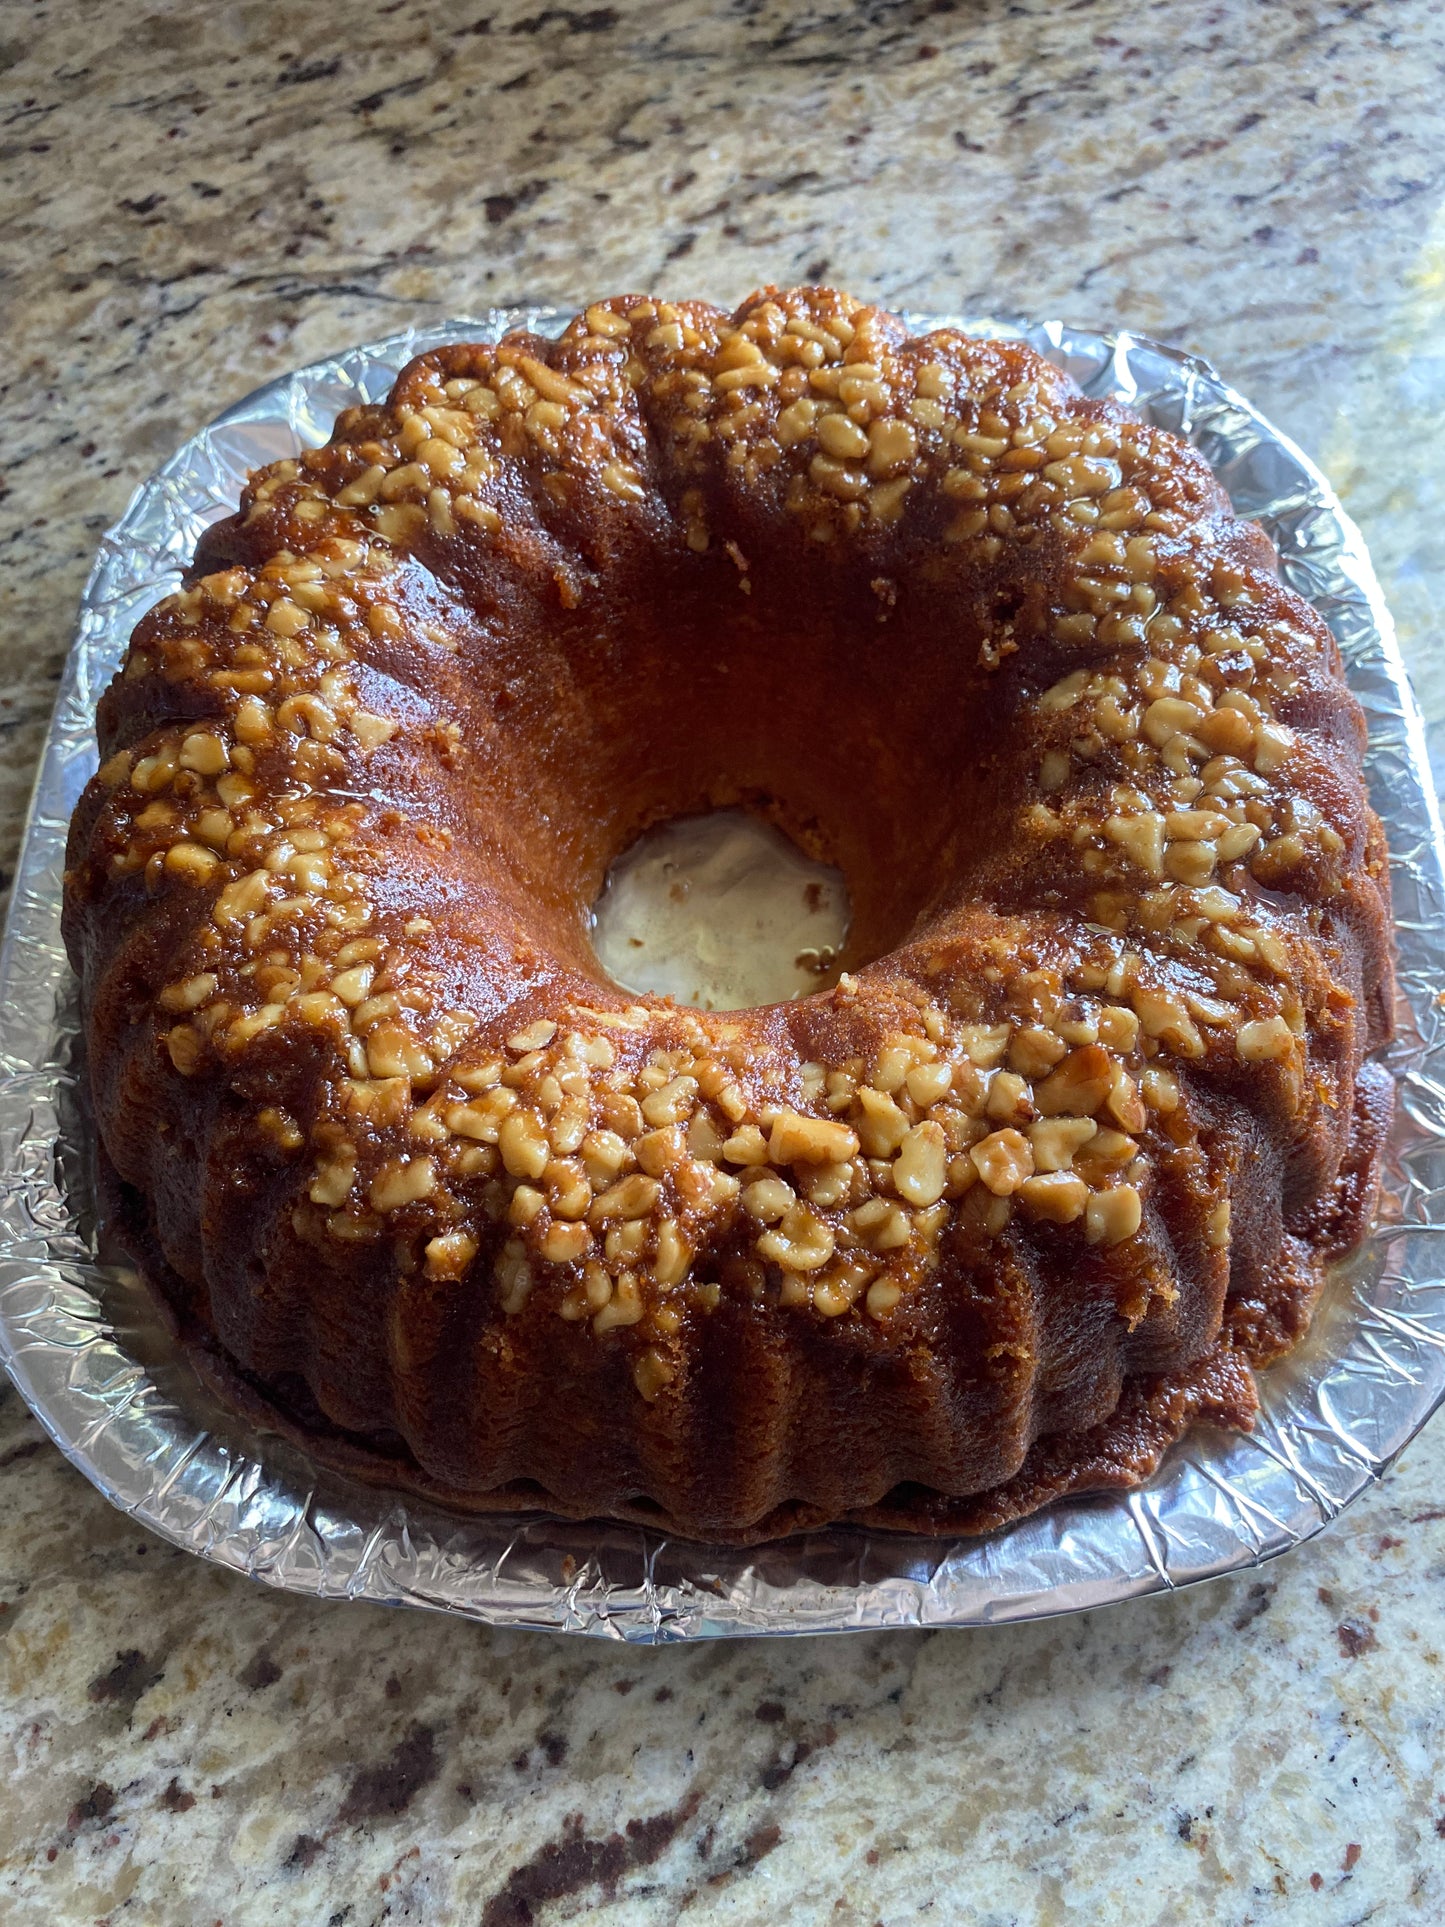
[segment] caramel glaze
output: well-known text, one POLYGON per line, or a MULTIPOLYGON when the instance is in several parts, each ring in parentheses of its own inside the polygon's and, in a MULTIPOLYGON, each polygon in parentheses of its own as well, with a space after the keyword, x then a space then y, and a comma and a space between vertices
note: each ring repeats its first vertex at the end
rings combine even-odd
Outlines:
POLYGON ((238 514, 203 538, 185 589, 145 617, 97 716, 102 768, 75 811, 66 877, 65 938, 81 980, 91 1096, 112 1184, 112 1217, 224 1394, 345 1469, 461 1507, 630 1517, 699 1539, 747 1542, 842 1518, 931 1533, 986 1530, 1068 1491, 1137 1483, 1192 1423, 1249 1424, 1254 1375, 1305 1332, 1329 1262, 1357 1243, 1371 1210, 1391 1087, 1370 1056, 1390 1035, 1389 907, 1384 845, 1359 773, 1365 731, 1331 638, 1190 448, 1073 386, 1027 349, 943 332, 911 341, 897 319, 824 289, 758 294, 735 313, 629 297, 593 304, 555 345, 526 335, 421 356, 381 406, 344 413, 328 446, 253 475, 238 514), (613 857, 653 821, 738 802, 765 812, 847 875, 854 912, 847 972, 836 990, 770 1009, 707 1016, 621 993, 590 953, 586 915, 613 857))

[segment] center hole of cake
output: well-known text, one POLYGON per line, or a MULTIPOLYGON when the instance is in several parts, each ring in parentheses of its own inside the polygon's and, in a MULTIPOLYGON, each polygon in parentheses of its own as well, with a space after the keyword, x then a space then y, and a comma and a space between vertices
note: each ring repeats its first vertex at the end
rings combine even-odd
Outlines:
POLYGON ((649 830, 614 862, 593 911, 592 945, 602 966, 619 985, 638 994, 671 996, 677 1003, 705 1010, 731 1010, 792 1000, 831 986, 837 978, 849 920, 848 896, 841 871, 810 859, 781 831, 744 811, 727 810, 668 822, 649 830))

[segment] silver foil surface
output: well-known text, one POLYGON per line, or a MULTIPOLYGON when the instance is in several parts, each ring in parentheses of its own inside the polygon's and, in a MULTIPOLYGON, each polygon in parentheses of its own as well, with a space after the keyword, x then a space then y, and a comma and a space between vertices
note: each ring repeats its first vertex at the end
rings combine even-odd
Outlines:
POLYGON ((491 339, 520 324, 554 336, 570 317, 558 310, 510 309, 393 336, 267 384, 187 442, 143 488, 99 548, 39 778, 0 959, 0 1361, 60 1450, 114 1503, 169 1541, 277 1588, 442 1610, 494 1623, 651 1643, 728 1636, 999 1623, 1089 1608, 1258 1564, 1313 1535, 1385 1471, 1445 1396, 1445 1066, 1438 999, 1445 973, 1445 892, 1440 825, 1422 729, 1363 541, 1320 472, 1204 363, 1134 335, 1095 336, 1060 324, 914 315, 918 328, 949 321, 980 334, 1023 337, 1095 395, 1114 395, 1201 448, 1241 513, 1259 521, 1278 546, 1285 579, 1319 608, 1337 636, 1370 725, 1369 782, 1392 848, 1399 968, 1398 1102, 1378 1229, 1329 1289, 1306 1343, 1262 1379, 1263 1410, 1252 1436, 1194 1431, 1139 1491, 1065 1501, 983 1539, 951 1541, 831 1528, 755 1550, 710 1550, 629 1527, 536 1517, 461 1519, 319 1472, 285 1442, 253 1431, 215 1404, 171 1345, 136 1276, 98 1261, 90 1148, 78 1092, 76 990, 59 942, 61 873, 68 816, 95 763, 93 709, 140 615, 175 586, 204 526, 232 510, 249 469, 325 439, 341 407, 381 397, 412 354, 455 339, 491 339))

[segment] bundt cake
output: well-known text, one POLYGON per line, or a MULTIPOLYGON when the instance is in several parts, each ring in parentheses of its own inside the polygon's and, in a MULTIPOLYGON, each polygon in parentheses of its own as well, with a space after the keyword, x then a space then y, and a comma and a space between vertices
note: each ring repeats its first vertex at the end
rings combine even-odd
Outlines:
POLYGON ((325 1461, 456 1506, 638 1519, 696 1539, 747 1543, 841 1518, 926 1531, 983 1530, 1067 1491, 1136 1483, 1192 1422, 1250 1423, 1254 1376, 1305 1332, 1328 1261, 1357 1242, 1370 1209, 1391 1087, 1368 1055, 1390 1035, 1387 852, 1361 783, 1364 724, 1326 625, 1279 581, 1270 542, 1238 519, 1198 453, 1073 383, 1024 345, 907 327, 840 292, 766 289, 736 311, 628 296, 590 305, 555 343, 528 333, 419 355, 382 404, 345 410, 328 444, 254 473, 237 513, 203 538, 185 586, 146 615, 97 714, 101 764, 72 821, 64 904, 114 1222, 208 1370, 325 1461), (615 856, 651 824, 724 805, 761 812, 847 876, 854 916, 839 981, 793 1002, 714 1014, 628 994, 599 968, 588 916, 615 856))

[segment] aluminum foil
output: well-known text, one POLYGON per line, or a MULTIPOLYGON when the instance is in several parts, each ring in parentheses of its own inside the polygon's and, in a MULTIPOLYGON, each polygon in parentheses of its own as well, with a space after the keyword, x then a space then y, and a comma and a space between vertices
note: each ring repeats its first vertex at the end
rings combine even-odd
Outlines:
MULTIPOLYGON (((727 1636, 1001 1623, 1093 1607, 1258 1564, 1314 1534, 1383 1473, 1445 1396, 1445 1065, 1437 1001, 1445 971, 1445 896, 1440 825, 1421 725, 1365 547, 1321 473, 1204 363, 1134 335, 1095 336, 1060 324, 964 318, 973 333, 1024 337, 1095 395, 1114 394, 1203 451, 1242 514, 1257 519, 1277 543, 1286 580, 1315 604, 1336 633, 1370 723, 1369 782, 1391 844, 1400 965, 1399 1037, 1391 1056, 1401 1090, 1378 1229, 1331 1286, 1306 1344, 1262 1380, 1263 1411, 1251 1436, 1195 1431, 1141 1490, 1062 1502, 986 1538, 953 1542, 844 1529, 821 1530, 755 1551, 709 1550, 633 1528, 545 1519, 462 1519, 315 1471, 294 1449, 218 1408, 171 1344, 135 1275, 98 1262, 88 1139, 78 1099, 75 988, 59 942, 60 879, 68 815, 94 765, 93 710, 139 616, 174 585, 203 528, 232 509, 249 468, 325 439, 340 407, 382 396, 411 354, 454 339, 488 339, 521 324, 555 335, 569 317, 559 310, 511 309, 393 336, 266 385, 186 443, 137 494, 96 557, 37 786, 0 963, 0 1360, 51 1438, 109 1499, 165 1538, 219 1564, 289 1591, 438 1609, 486 1621, 650 1643, 727 1636)), ((911 316, 920 328, 958 317, 911 316)))

